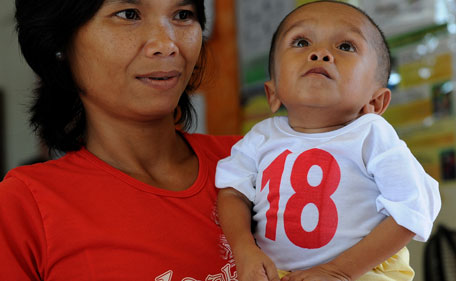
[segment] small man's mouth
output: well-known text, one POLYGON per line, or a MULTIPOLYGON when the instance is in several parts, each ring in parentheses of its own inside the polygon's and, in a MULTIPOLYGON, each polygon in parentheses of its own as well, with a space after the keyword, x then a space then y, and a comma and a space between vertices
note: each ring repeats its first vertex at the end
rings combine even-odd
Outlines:
POLYGON ((313 68, 308 71, 303 75, 306 76, 310 74, 319 74, 325 76, 327 78, 332 79, 332 78, 329 74, 324 68, 319 67, 317 68, 313 68))

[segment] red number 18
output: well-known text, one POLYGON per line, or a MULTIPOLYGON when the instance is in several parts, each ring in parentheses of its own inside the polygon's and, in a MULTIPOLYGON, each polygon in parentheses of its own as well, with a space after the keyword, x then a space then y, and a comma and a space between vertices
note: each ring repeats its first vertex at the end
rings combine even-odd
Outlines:
MULTIPOLYGON (((337 209, 334 203, 330 197, 336 190, 340 181, 340 169, 334 157, 326 151, 319 149, 311 149, 300 154, 296 159, 291 172, 290 181, 292 187, 295 192, 289 199, 286 205, 284 213, 284 221, 285 233, 291 242, 300 247, 310 249, 319 248, 330 242, 336 231, 338 222, 337 209), (303 209, 310 203, 314 204, 318 209, 319 214, 318 223, 314 230, 308 232, 302 227, 301 220, 301 216, 303 209), (312 186, 308 183, 307 176, 312 166, 319 166, 323 173, 321 181, 318 186, 312 186)), ((280 195, 280 183, 284 168, 286 158, 291 152, 287 150, 280 155, 264 170, 263 174, 261 191, 269 181, 269 193, 267 197, 270 207, 266 214, 267 219, 265 236, 269 239, 276 240, 277 218, 278 206, 280 195)))

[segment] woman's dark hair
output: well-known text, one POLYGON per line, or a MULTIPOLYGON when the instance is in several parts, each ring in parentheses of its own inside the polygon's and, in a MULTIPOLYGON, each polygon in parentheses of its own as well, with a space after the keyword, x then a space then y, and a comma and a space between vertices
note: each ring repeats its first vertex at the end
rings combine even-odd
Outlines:
MULTIPOLYGON (((38 77, 37 85, 34 91, 34 100, 30 108, 30 125, 37 134, 42 142, 52 150, 66 151, 74 151, 80 149, 85 143, 86 124, 85 111, 79 96, 79 88, 73 77, 68 60, 60 59, 55 55, 59 52, 64 55, 70 47, 72 39, 79 28, 90 20, 102 6, 104 0, 93 0, 89 1, 77 0, 44 1, 38 0, 16 0, 16 26, 20 48, 25 59, 38 77)), ((205 60, 204 41, 199 61, 195 67, 193 74, 179 101, 178 106, 175 111, 176 124, 180 124, 184 130, 191 127, 195 111, 190 102, 189 93, 197 88, 201 82, 205 60)), ((198 20, 203 31, 205 26, 204 0, 193 0, 197 13, 198 20)))

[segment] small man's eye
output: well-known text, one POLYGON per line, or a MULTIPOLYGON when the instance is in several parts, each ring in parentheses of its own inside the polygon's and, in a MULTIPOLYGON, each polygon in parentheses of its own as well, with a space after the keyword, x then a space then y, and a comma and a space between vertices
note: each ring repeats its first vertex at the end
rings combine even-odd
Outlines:
POLYGON ((354 45, 348 42, 345 42, 341 44, 338 47, 340 50, 350 52, 355 52, 356 50, 357 49, 353 46, 354 45))
POLYGON ((307 40, 302 38, 298 38, 298 39, 293 40, 292 45, 295 47, 306 47, 310 45, 310 44, 307 40))
POLYGON ((185 21, 193 18, 195 13, 189 10, 181 10, 176 14, 175 18, 178 20, 180 20, 185 21))
POLYGON ((115 15, 121 18, 128 20, 138 20, 140 19, 138 11, 134 9, 126 9, 128 10, 124 10, 117 13, 115 15))

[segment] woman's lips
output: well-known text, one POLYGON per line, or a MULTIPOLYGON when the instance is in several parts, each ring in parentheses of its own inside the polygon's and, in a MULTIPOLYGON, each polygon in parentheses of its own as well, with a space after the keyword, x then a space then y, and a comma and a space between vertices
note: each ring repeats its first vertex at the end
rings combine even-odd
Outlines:
POLYGON ((180 72, 176 71, 172 71, 166 72, 158 71, 160 72, 154 72, 138 76, 136 78, 147 85, 153 88, 161 90, 167 90, 172 88, 176 86, 179 80, 180 74, 181 76, 180 72))

